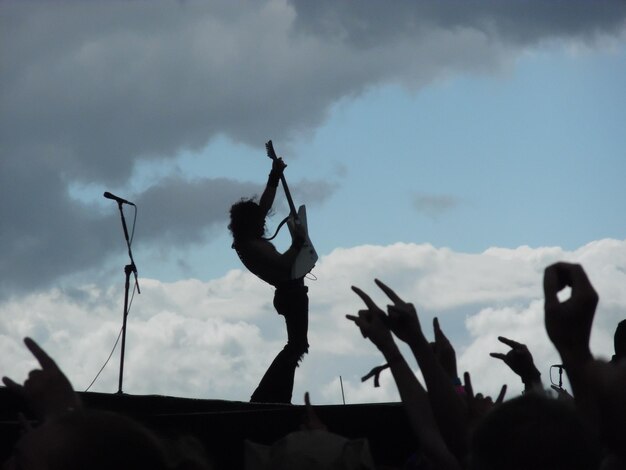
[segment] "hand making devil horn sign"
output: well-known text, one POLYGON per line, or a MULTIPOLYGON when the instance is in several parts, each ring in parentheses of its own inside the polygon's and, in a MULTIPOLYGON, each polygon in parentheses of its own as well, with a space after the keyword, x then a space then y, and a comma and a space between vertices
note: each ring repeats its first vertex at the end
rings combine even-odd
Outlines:
POLYGON ((358 316, 350 315, 346 315, 347 318, 355 323, 359 328, 363 336, 370 339, 381 351, 387 346, 393 343, 393 339, 388 326, 388 318, 384 311, 378 307, 370 297, 358 287, 352 286, 352 290, 363 300, 367 308, 363 310, 358 310, 358 316))
POLYGON ((31 338, 24 338, 24 344, 38 361, 41 368, 32 370, 22 386, 6 376, 1 379, 8 389, 24 398, 30 408, 40 420, 45 420, 81 407, 80 400, 68 379, 59 368, 54 360, 31 338))
POLYGON ((413 339, 419 339, 426 342, 420 325, 416 309, 412 303, 407 303, 402 299, 389 287, 379 280, 375 279, 376 284, 389 298, 393 302, 387 308, 389 322, 389 326, 394 334, 401 340, 408 343, 413 339))

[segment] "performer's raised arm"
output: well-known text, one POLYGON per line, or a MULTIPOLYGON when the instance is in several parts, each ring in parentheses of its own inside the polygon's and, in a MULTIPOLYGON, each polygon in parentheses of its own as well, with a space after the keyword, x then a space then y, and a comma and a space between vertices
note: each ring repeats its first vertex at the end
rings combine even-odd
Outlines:
POLYGON ((273 204, 275 197, 277 188, 284 170, 287 166, 281 158, 274 160, 272 165, 272 169, 268 177, 268 180, 264 191, 259 202, 263 217, 265 218, 269 212, 273 204))

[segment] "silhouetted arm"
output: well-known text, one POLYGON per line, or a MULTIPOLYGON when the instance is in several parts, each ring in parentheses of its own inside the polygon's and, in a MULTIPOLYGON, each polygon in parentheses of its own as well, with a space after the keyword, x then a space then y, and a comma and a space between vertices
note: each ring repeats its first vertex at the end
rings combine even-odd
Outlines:
POLYGON ((599 298, 581 265, 561 262, 547 267, 544 273, 544 279, 545 313, 544 318, 546 330, 550 339, 559 353, 570 382, 576 406, 582 415, 594 429, 598 429, 598 410, 596 400, 594 396, 594 385, 589 382, 584 372, 586 366, 594 360, 590 350, 589 342, 594 315, 599 298), (567 286, 571 287, 571 297, 562 303, 558 298, 558 292, 567 286))
POLYGON ((460 382, 457 369, 456 353, 452 345, 441 329, 437 317, 433 317, 433 325, 435 341, 430 343, 430 344, 437 359, 450 379, 454 383, 458 381, 460 386, 460 382))
POLYGON ((370 339, 385 357, 393 376, 412 428, 424 453, 434 465, 434 468, 449 470, 460 470, 461 467, 447 447, 440 433, 432 413, 428 399, 428 395, 413 373, 403 357, 394 341, 388 326, 388 317, 371 299, 367 294, 354 286, 353 290, 365 302, 367 309, 358 311, 358 316, 349 315, 345 316, 354 322, 359 328, 363 336, 370 339))
POLYGON ((281 157, 275 160, 273 160, 272 169, 268 177, 268 180, 264 191, 259 202, 259 206, 261 209, 264 217, 266 217, 270 210, 273 204, 280 179, 286 166, 281 157))
POLYGON ((397 337, 408 344, 414 355, 423 374, 432 410, 444 438, 449 447, 458 458, 463 458, 467 452, 468 420, 467 408, 462 398, 456 390, 453 382, 438 360, 431 346, 422 332, 416 310, 413 304, 404 302, 394 291, 379 280, 375 280, 376 284, 381 288, 394 304, 388 306, 388 315, 390 328, 397 337))

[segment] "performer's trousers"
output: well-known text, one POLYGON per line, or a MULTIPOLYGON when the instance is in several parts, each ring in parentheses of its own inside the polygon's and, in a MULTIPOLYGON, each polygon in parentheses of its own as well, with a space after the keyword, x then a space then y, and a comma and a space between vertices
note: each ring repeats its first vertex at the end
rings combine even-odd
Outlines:
POLYGON ((303 356, 308 350, 308 341, 307 337, 308 325, 308 289, 301 281, 296 284, 277 288, 274 297, 274 306, 279 315, 284 317, 287 330, 287 343, 274 359, 251 398, 251 402, 276 403, 291 403, 292 394, 294 382, 295 370, 303 356))

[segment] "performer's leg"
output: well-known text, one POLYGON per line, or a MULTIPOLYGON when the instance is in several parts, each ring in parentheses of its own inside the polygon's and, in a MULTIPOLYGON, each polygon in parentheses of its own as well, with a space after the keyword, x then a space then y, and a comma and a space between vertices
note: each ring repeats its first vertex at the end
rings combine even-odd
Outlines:
POLYGON ((251 402, 291 403, 295 372, 297 366, 302 357, 308 350, 307 332, 308 328, 308 287, 302 286, 302 288, 285 291, 277 291, 274 300, 274 305, 278 313, 284 316, 286 323, 288 338, 287 344, 278 354, 268 369, 251 398, 251 402))

